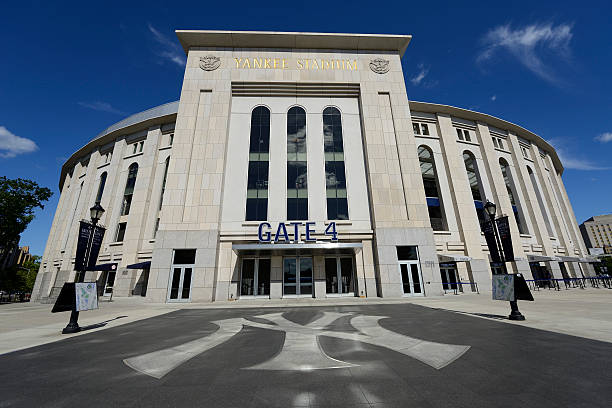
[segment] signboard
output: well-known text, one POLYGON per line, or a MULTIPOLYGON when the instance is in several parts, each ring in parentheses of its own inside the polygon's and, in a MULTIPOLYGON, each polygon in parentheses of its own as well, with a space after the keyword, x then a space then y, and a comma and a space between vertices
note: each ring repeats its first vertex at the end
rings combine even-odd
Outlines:
POLYGON ((485 238, 491 257, 492 262, 501 262, 500 254, 499 254, 495 237, 494 227, 492 222, 488 221, 482 224, 482 230, 485 236, 485 238))
POLYGON ((505 261, 514 261, 514 254, 512 244, 512 240, 510 231, 509 220, 508 216, 504 216, 497 219, 496 222, 497 225, 503 252, 505 261))
MULTIPOLYGON (((259 242, 264 243, 278 242, 289 243, 291 242, 296 243, 300 242, 301 231, 304 232, 306 242, 311 243, 317 242, 317 239, 312 235, 316 233, 315 228, 315 222, 288 222, 290 223, 279 222, 275 230, 269 222, 261 222, 258 228, 258 236, 259 242)), ((338 242, 338 234, 336 228, 336 223, 332 221, 326 224, 324 235, 330 236, 332 242, 338 242)))
POLYGON ((515 275, 492 275, 492 299, 496 300, 515 301, 515 290, 514 281, 515 275))
POLYGON ((76 310, 81 311, 97 309, 98 307, 98 302, 96 286, 96 282, 84 282, 80 283, 75 283, 75 294, 76 310))
POLYGON ((91 246, 88 262, 88 266, 87 270, 93 270, 96 264, 98 255, 100 251, 101 246, 105 231, 105 228, 100 226, 96 226, 93 232, 93 236, 91 246))
POLYGON ((74 268, 78 271, 82 271, 85 270, 85 266, 86 260, 85 260, 87 248, 88 241, 91 233, 92 225, 85 221, 80 221, 80 224, 78 237, 74 268))
POLYGON ((74 290, 75 283, 70 283, 66 282, 63 286, 57 299, 56 300, 51 312, 53 313, 69 311, 73 310, 75 306, 75 288, 74 290))

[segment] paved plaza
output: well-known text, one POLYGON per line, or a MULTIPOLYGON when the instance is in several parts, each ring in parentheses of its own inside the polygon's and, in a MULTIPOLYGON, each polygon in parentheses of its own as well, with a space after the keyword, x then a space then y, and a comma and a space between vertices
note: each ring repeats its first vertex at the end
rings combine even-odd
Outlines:
POLYGON ((223 305, 191 305, 187 307, 145 304, 134 300, 101 304, 98 312, 82 313, 81 326, 95 326, 77 335, 63 337, 51 331, 63 328, 69 314, 49 315, 47 305, 2 305, 0 318, 12 327, 0 326, 0 345, 5 353, 10 347, 10 337, 23 338, 23 331, 38 339, 41 345, 0 355, 0 407, 59 407, 80 405, 112 407, 360 407, 541 407, 545 406, 608 407, 612 394, 609 384, 609 367, 612 361, 609 312, 612 291, 596 290, 535 293, 536 303, 519 302, 527 321, 516 325, 500 319, 508 310, 507 302, 493 302, 488 295, 463 295, 406 301, 361 301, 357 299, 341 299, 312 306, 310 302, 291 301, 281 305, 259 302, 234 302, 223 305), (598 322, 601 326, 595 336, 604 342, 587 338, 577 333, 598 322), (560 320, 581 321, 584 313, 585 325, 572 324, 575 332, 569 336, 560 320), (544 313, 549 313, 548 326, 540 323, 544 313), (557 304, 574 303, 582 307, 574 308, 557 304), (26 327, 24 316, 31 317, 31 327, 26 327))

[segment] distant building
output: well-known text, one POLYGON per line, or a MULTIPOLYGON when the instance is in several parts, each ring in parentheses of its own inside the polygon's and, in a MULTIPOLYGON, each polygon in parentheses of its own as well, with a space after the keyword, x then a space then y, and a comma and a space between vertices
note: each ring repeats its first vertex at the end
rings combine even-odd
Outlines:
MULTIPOLYGON (((8 248, 4 248, 0 249, 1 252, 10 251, 4 262, 0 266, 0 270, 8 269, 16 265, 23 265, 24 263, 32 258, 32 256, 29 252, 29 246, 19 247, 18 244, 8 248)), ((0 259, 4 258, 3 255, 0 259)))
POLYGON ((590 218, 580 225, 579 227, 587 248, 599 248, 603 250, 602 253, 612 253, 612 214, 596 216, 590 218))

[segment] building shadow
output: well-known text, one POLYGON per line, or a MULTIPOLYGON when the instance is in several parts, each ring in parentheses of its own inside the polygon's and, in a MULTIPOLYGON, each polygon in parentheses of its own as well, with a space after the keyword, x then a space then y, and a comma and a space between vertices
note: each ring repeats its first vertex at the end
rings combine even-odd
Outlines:
POLYGON ((102 322, 89 325, 85 326, 81 326, 81 330, 79 331, 84 331, 98 328, 106 326, 108 323, 119 319, 129 317, 127 316, 119 316, 112 319, 106 320, 102 322))

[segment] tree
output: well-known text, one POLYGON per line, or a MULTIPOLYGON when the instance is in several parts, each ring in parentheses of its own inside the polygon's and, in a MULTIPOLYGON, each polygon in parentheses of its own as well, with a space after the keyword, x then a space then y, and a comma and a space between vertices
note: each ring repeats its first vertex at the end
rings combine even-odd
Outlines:
POLYGON ((49 200, 53 193, 49 188, 41 187, 35 182, 30 180, 18 178, 13 180, 2 176, 0 178, 0 265, 3 265, 5 260, 13 246, 18 245, 20 235, 34 218, 34 209, 39 208, 44 209, 43 203, 49 200))
POLYGON ((31 293, 33 288, 40 265, 41 256, 34 255, 32 258, 24 262, 23 265, 14 265, 3 272, 3 277, 0 289, 8 291, 19 291, 27 293, 31 293))

